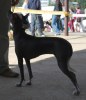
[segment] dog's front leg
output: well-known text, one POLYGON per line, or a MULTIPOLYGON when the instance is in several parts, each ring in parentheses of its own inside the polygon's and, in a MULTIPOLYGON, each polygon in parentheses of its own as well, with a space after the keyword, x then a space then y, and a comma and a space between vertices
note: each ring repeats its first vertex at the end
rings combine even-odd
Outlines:
POLYGON ((21 87, 24 80, 24 73, 23 62, 23 58, 18 58, 18 64, 20 71, 21 79, 19 83, 15 85, 18 87, 21 87))
POLYGON ((25 58, 26 63, 28 70, 29 74, 29 78, 30 78, 28 82, 27 81, 26 85, 31 85, 32 84, 31 81, 32 77, 33 79, 32 68, 31 70, 30 60, 25 58))

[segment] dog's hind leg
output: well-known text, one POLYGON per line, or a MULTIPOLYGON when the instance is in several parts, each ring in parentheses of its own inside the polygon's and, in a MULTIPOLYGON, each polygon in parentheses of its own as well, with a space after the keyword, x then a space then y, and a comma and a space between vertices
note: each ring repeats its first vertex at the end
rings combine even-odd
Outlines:
POLYGON ((26 63, 28 70, 29 74, 29 78, 30 78, 26 85, 31 85, 32 84, 31 81, 32 77, 33 79, 32 68, 31 70, 30 60, 25 58, 26 63))
POLYGON ((70 61, 63 59, 65 58, 61 59, 58 61, 58 63, 59 67, 64 74, 68 76, 74 85, 75 87, 75 89, 73 93, 75 95, 79 95, 80 93, 79 87, 77 81, 75 74, 71 71, 69 71, 68 66, 68 62, 70 61))
POLYGON ((23 62, 23 58, 18 58, 18 64, 20 71, 21 78, 20 83, 16 84, 17 87, 21 87, 22 85, 23 80, 24 82, 24 73, 23 62))

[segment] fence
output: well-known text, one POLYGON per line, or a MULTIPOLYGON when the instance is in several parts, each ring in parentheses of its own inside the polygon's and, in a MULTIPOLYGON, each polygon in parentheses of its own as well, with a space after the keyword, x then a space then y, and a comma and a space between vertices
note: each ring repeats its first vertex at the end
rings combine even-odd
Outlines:
MULTIPOLYGON (((46 14, 59 15, 64 15, 66 18, 66 16, 73 17, 86 17, 86 14, 70 14, 69 12, 63 11, 55 11, 41 10, 37 10, 25 9, 21 7, 14 7, 16 8, 12 8, 12 12, 13 11, 17 13, 25 13, 38 14, 46 14)), ((66 26, 65 25, 65 27, 66 27, 66 26)))

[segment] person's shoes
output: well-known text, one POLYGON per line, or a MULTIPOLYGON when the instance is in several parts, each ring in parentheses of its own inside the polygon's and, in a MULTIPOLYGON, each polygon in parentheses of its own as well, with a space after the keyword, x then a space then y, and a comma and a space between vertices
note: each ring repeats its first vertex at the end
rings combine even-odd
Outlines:
POLYGON ((15 72, 14 72, 10 69, 9 68, 7 69, 1 73, 0 72, 0 76, 8 77, 13 78, 15 78, 19 76, 19 74, 15 72))
POLYGON ((59 32, 58 34, 54 34, 54 36, 57 36, 61 34, 59 32))
POLYGON ((41 37, 45 37, 45 35, 41 35, 41 37))
POLYGON ((37 35, 39 36, 35 36, 38 37, 45 37, 45 35, 37 35))

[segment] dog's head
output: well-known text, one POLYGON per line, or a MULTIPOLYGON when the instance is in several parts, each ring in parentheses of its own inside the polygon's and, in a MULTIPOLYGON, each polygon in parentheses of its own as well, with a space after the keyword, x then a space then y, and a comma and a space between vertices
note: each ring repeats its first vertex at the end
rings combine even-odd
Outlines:
POLYGON ((12 25, 13 29, 17 27, 17 28, 21 28, 25 29, 29 28, 29 22, 27 18, 29 14, 28 14, 24 16, 21 14, 10 12, 9 17, 10 21, 12 25))

